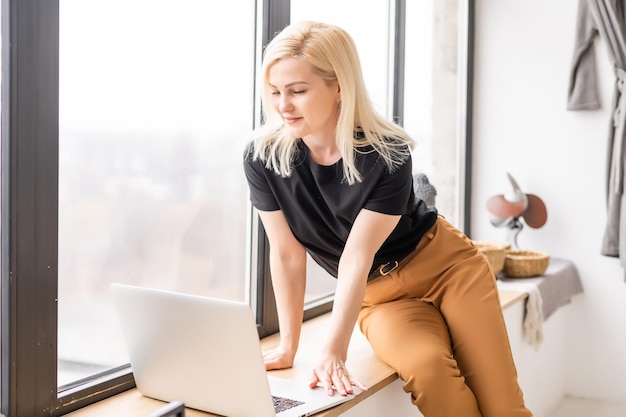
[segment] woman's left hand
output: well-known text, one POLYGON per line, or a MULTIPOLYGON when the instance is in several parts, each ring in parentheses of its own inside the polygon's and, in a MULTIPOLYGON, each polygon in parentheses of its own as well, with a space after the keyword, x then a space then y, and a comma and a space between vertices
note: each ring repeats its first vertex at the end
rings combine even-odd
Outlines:
POLYGON ((333 357, 326 357, 321 360, 314 368, 309 386, 312 388, 320 384, 324 387, 330 396, 334 395, 335 391, 341 395, 345 396, 353 393, 353 385, 364 391, 368 389, 361 382, 353 378, 345 366, 344 361, 339 358, 333 357))
POLYGON ((336 392, 344 396, 354 393, 353 386, 366 391, 365 386, 351 375, 345 366, 348 348, 363 300, 366 287, 368 274, 376 253, 389 236, 400 220, 400 215, 389 215, 362 209, 354 221, 339 262, 337 276, 337 283, 329 328, 326 337, 326 341, 322 346, 321 353, 322 357, 314 367, 309 386, 312 387, 321 384, 331 396, 336 392))

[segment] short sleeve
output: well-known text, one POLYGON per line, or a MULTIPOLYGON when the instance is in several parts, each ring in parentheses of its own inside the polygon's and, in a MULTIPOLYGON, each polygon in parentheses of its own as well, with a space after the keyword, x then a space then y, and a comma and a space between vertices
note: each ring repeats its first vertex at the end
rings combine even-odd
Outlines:
POLYGON ((244 169, 248 184, 250 193, 250 200, 253 206, 259 210, 266 211, 275 211, 280 209, 275 197, 267 180, 267 175, 277 175, 266 169, 261 160, 257 159, 253 161, 252 152, 247 148, 244 154, 244 169))
POLYGON ((386 168, 384 173, 380 176, 376 185, 365 203, 364 208, 374 211, 386 214, 395 215, 405 214, 412 206, 413 196, 412 187, 413 183, 412 170, 412 162, 409 156, 405 163, 391 173, 386 168))

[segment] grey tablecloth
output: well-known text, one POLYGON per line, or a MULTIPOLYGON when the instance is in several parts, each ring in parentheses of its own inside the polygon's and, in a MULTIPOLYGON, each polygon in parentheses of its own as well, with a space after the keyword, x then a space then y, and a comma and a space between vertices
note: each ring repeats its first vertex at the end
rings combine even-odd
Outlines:
POLYGON ((578 294, 583 292, 583 286, 577 269, 571 261, 564 259, 551 257, 549 265, 544 275, 530 278, 511 278, 502 274, 498 274, 499 288, 516 290, 517 284, 524 284, 528 283, 536 285, 541 296, 543 316, 544 320, 548 319, 558 308, 569 303, 574 295, 578 294))

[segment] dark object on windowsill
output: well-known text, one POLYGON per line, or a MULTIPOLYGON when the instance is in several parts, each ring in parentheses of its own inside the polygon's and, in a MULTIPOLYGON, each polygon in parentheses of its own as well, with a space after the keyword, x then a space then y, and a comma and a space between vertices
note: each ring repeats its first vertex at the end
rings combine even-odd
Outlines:
POLYGON ((416 197, 424 201, 428 207, 434 207, 437 193, 435 188, 429 181, 428 177, 422 173, 417 173, 413 177, 414 190, 416 197))

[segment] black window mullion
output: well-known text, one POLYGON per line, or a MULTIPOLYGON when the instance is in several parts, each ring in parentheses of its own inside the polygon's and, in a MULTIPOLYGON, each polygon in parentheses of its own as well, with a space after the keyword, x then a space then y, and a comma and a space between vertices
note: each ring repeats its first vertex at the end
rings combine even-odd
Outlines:
POLYGON ((467 0, 467 43, 465 46, 467 49, 466 73, 465 122, 464 131, 465 135, 464 140, 464 146, 465 152, 463 164, 464 164, 463 191, 462 226, 463 230, 466 234, 471 235, 471 204, 470 199, 472 194, 473 146, 473 88, 475 29, 475 0, 467 0))
POLYGON ((3 58, 2 75, 2 224, 3 230, 2 249, 2 393, 2 412, 12 417, 28 417, 50 415, 57 405, 57 216, 58 186, 58 0, 3 0, 2 54, 3 58))
MULTIPOLYGON (((260 221, 258 223, 258 248, 257 246, 258 256, 257 276, 252 278, 257 280, 257 295, 256 314, 259 333, 261 337, 269 335, 278 331, 278 319, 274 295, 271 282, 271 277, 269 265, 269 244, 264 230, 260 221)), ((275 35, 290 23, 290 0, 268 0, 263 2, 262 35, 262 51, 272 39, 275 35)))
POLYGON ((393 93, 393 120, 401 126, 403 126, 404 116, 405 74, 406 24, 406 0, 396 0, 395 5, 395 14, 394 18, 395 22, 394 41, 394 68, 393 72, 394 76, 393 93))
POLYGON ((291 5, 291 0, 267 0, 263 2, 263 15, 262 46, 264 50, 268 43, 273 39, 275 35, 287 26, 290 22, 291 5))

